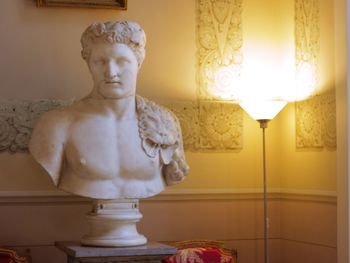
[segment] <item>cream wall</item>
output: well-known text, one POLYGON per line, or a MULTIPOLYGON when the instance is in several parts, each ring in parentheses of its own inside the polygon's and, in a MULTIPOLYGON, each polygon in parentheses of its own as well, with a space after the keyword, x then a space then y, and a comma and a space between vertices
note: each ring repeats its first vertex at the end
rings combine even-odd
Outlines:
POLYGON ((85 63, 80 56, 80 37, 83 30, 94 21, 102 21, 126 19, 138 21, 146 31, 148 39, 147 48, 147 58, 140 73, 138 91, 154 98, 163 98, 194 99, 195 90, 194 57, 195 53, 194 30, 194 1, 170 1, 154 0, 150 1, 138 0, 132 0, 128 2, 128 12, 103 9, 37 8, 33 0, 18 1, 4 0, 2 4, 1 12, 2 22, 0 29, 4 37, 0 44, 1 50, 1 66, 0 71, 2 82, 2 98, 24 99, 51 98, 79 98, 85 95, 91 88, 90 77, 85 63))
MULTIPOLYGON (((128 0, 128 11, 57 8, 36 8, 33 0, 3 0, 0 12, 1 21, 0 62, 1 99, 80 98, 90 91, 91 81, 86 65, 80 57, 80 34, 92 21, 130 19, 140 22, 146 31, 148 39, 146 58, 138 79, 138 90, 140 94, 158 101, 167 100, 194 100, 196 92, 195 71, 195 0, 128 0)), ((261 131, 256 122, 244 113, 244 124, 243 149, 235 152, 209 153, 185 153, 192 171, 184 183, 171 189, 178 194, 168 195, 142 202, 141 207, 145 217, 140 226, 141 231, 154 240, 179 240, 195 238, 224 239, 229 246, 238 247, 241 263, 261 263, 262 253, 262 210, 261 195, 257 194, 262 185, 261 131)), ((268 185, 270 190, 271 240, 272 262, 311 262, 310 258, 319 262, 331 262, 335 253, 335 219, 336 204, 333 194, 336 190, 336 152, 324 150, 296 150, 295 145, 294 105, 286 107, 275 120, 270 123, 267 132, 268 185), (306 258, 297 260, 292 256, 302 251, 306 258), (312 222, 318 222, 317 228, 310 232, 312 222), (295 225, 295 218, 299 218, 299 223, 295 225)), ((57 195, 44 171, 26 154, 12 154, 2 153, 0 157, 0 211, 5 217, 0 217, 0 244, 31 248, 35 262, 48 262, 48 257, 55 255, 55 262, 63 262, 65 257, 53 247, 54 240, 77 240, 85 230, 83 215, 88 208, 86 201, 57 195), (44 197, 25 197, 29 195, 44 195, 44 197), (43 229, 43 233, 37 234, 39 229, 43 229)), ((243 32, 246 57, 256 56, 272 63, 264 52, 250 53, 249 47, 260 46, 280 55, 275 58, 278 65, 289 66, 294 53, 289 53, 293 46, 293 1, 265 0, 243 0, 243 32)), ((321 65, 321 79, 327 89, 333 87, 334 43, 329 36, 334 34, 332 0, 321 0, 321 65)))

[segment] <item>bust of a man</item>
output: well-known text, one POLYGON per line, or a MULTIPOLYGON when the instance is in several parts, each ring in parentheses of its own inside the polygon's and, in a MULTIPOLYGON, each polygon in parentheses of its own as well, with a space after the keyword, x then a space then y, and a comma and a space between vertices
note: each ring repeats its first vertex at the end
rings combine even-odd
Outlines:
POLYGON ((60 189, 78 195, 98 199, 142 198, 152 196, 162 191, 166 185, 170 185, 182 181, 188 170, 184 157, 183 147, 180 127, 177 119, 170 111, 146 99, 136 95, 137 75, 145 56, 145 47, 146 39, 144 31, 137 23, 124 21, 118 22, 95 23, 89 26, 81 37, 83 59, 87 62, 94 84, 91 93, 79 101, 75 102, 70 106, 45 113, 40 119, 33 132, 29 148, 31 153, 39 164, 47 171, 56 186, 60 189))

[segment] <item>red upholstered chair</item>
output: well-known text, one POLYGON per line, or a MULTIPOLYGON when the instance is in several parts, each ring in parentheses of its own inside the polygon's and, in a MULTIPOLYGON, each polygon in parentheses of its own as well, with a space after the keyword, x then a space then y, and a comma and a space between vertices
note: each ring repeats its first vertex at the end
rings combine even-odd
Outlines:
POLYGON ((0 263, 29 263, 31 262, 29 257, 19 256, 15 250, 7 248, 0 248, 0 263))
POLYGON ((172 242, 168 244, 174 246, 178 249, 176 254, 163 259, 163 263, 237 263, 237 251, 234 249, 228 249, 223 247, 223 242, 218 241, 202 240, 191 240, 187 241, 172 242))

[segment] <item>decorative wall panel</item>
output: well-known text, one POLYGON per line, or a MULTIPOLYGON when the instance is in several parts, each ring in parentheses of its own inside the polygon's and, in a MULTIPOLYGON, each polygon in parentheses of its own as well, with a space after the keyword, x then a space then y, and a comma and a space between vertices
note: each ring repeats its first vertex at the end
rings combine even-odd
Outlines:
POLYGON ((318 81, 318 60, 320 44, 319 25, 319 0, 295 0, 295 54, 296 66, 297 94, 298 98, 302 98, 311 93, 314 92, 317 87, 318 81))
POLYGON ((192 151, 221 151, 241 149, 242 148, 243 134, 243 112, 239 105, 230 103, 209 101, 192 102, 188 101, 186 102, 177 102, 164 105, 174 112, 179 119, 182 130, 185 150, 192 151))
POLYGON ((187 150, 195 151, 199 149, 200 131, 199 125, 198 106, 196 102, 187 101, 189 102, 176 102, 170 103, 164 106, 170 109, 178 118, 181 126, 184 145, 184 148, 187 150))
POLYGON ((197 91, 199 99, 209 100, 212 99, 236 99, 237 87, 235 82, 239 77, 241 71, 242 59, 242 28, 241 24, 242 0, 197 0, 197 80, 197 91))
MULTIPOLYGON (((190 151, 227 150, 238 149, 242 148, 243 116, 242 110, 238 105, 226 103, 215 102, 179 101, 163 105, 173 111, 178 118, 181 126, 185 150, 190 151)), ((32 131, 39 117, 45 112, 61 106, 69 105, 73 101, 51 100, 42 100, 38 101, 4 101, 0 102, 0 152, 6 151, 11 153, 22 152, 28 152, 28 145, 32 131)))
POLYGON ((335 91, 333 90, 328 92, 314 97, 308 100, 296 103, 296 146, 299 148, 316 148, 325 147, 331 149, 336 148, 336 110, 335 91))
POLYGON ((324 143, 325 147, 332 148, 336 148, 336 102, 335 91, 332 91, 322 96, 322 109, 323 107, 322 113, 323 135, 324 143))
POLYGON ((237 149, 242 148, 243 115, 240 106, 236 104, 208 102, 201 101, 199 110, 200 128, 200 145, 201 149, 213 149, 218 150, 237 149))

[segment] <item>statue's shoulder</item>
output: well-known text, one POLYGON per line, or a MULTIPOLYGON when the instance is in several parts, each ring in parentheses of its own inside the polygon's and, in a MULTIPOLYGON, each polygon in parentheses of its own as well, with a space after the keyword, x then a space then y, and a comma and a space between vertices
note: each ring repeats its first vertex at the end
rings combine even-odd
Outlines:
POLYGON ((59 126, 65 125, 69 123, 71 121, 72 117, 72 116, 67 109, 67 108, 71 106, 66 106, 62 107, 59 107, 59 108, 48 111, 42 114, 39 120, 37 125, 44 126, 48 128, 52 127, 55 128, 59 126))
POLYGON ((49 123, 55 126, 60 126, 64 124, 69 124, 76 120, 80 116, 87 112, 87 109, 91 108, 91 107, 88 103, 83 100, 79 100, 71 103, 70 104, 59 107, 46 112, 41 116, 39 120, 40 122, 49 123))
MULTIPOLYGON (((178 126, 178 120, 174 113, 165 107, 158 104, 146 98, 145 98, 138 95, 136 97, 136 102, 137 112, 139 116, 146 119, 149 118, 155 118, 154 121, 157 122, 164 124, 167 124, 168 122, 172 123, 176 126, 178 126)), ((172 128, 174 127, 170 127, 168 128, 172 128)))

